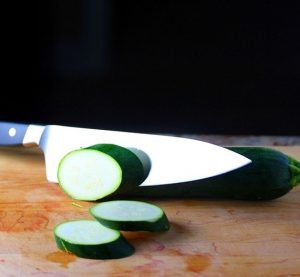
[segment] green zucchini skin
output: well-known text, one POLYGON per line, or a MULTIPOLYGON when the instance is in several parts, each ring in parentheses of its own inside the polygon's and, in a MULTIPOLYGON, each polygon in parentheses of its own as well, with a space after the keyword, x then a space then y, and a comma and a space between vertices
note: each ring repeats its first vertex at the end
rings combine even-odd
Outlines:
POLYGON ((135 251, 134 247, 128 243, 126 239, 121 235, 117 240, 106 244, 98 245, 76 245, 71 243, 56 236, 55 235, 55 239, 57 246, 60 250, 74 254, 79 257, 89 259, 118 259, 127 257, 133 254, 135 251))
POLYGON ((177 183, 164 185, 150 186, 142 186, 138 187, 133 190, 124 190, 122 194, 115 193, 111 196, 122 196, 146 198, 206 198, 225 199, 248 200, 269 200, 278 198, 286 194, 295 186, 300 182, 300 163, 292 158, 277 150, 265 147, 226 147, 252 160, 252 163, 232 171, 216 176, 200 180, 182 183, 177 183))
POLYGON ((124 147, 118 145, 112 144, 96 144, 85 148, 88 149, 92 149, 100 151, 110 156, 117 161, 120 166, 122 170, 122 181, 119 187, 116 191, 116 193, 122 193, 128 190, 134 189, 140 185, 146 178, 147 176, 145 173, 144 167, 142 162, 134 152, 124 147))

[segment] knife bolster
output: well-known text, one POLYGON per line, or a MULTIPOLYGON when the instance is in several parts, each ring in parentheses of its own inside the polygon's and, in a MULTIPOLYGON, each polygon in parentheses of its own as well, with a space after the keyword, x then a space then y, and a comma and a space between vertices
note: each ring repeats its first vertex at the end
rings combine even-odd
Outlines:
POLYGON ((27 130, 24 136, 23 141, 23 146, 27 147, 38 146, 42 134, 45 128, 44 126, 36 125, 29 125, 27 130))

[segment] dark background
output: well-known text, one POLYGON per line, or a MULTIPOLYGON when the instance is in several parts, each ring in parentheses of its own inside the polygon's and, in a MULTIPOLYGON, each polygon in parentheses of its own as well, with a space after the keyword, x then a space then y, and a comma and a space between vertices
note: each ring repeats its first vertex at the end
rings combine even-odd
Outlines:
POLYGON ((299 93, 300 87, 300 5, 274 1, 241 1, 237 2, 223 1, 119 1, 97 0, 45 0, 20 3, 7 3, 3 10, 2 57, 3 75, 0 120, 50 124, 60 124, 96 128, 115 129, 131 131, 201 134, 241 134, 300 135, 299 93))

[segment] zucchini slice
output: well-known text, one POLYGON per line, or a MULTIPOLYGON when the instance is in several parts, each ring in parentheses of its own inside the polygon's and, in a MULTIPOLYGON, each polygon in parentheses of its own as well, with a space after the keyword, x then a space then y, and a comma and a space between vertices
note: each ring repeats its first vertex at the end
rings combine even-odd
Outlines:
POLYGON ((54 230, 54 235, 57 246, 60 249, 67 252, 72 253, 79 257, 91 259, 115 259, 129 256, 135 252, 134 248, 122 235, 119 231, 108 228, 102 225, 97 220, 74 220, 66 221, 57 225, 54 230))
POLYGON ((122 180, 122 169, 115 159, 114 159, 109 155, 99 151, 91 149, 78 149, 70 152, 64 156, 59 165, 58 170, 58 178, 59 184, 64 191, 71 197, 78 200, 82 200, 93 201, 104 197, 116 191, 120 185, 122 180))
POLYGON ((113 200, 100 203, 93 206, 89 209, 91 215, 95 217, 100 223, 107 227, 114 229, 126 231, 150 231, 154 232, 165 231, 169 229, 170 227, 169 221, 166 215, 162 209, 156 205, 141 201, 127 200, 113 200))

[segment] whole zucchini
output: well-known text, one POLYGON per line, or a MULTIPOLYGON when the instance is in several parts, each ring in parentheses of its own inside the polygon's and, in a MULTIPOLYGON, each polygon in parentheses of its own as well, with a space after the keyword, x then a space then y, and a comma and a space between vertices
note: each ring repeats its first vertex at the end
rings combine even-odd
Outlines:
POLYGON ((300 183, 300 162, 285 154, 275 149, 264 147, 229 147, 227 148, 238 153, 252 160, 252 163, 224 174, 200 180, 182 183, 152 186, 138 186, 129 190, 124 189, 111 195, 114 197, 125 196, 147 198, 154 198, 158 197, 165 198, 209 198, 249 200, 271 200, 282 196, 289 192, 295 186, 300 183))

